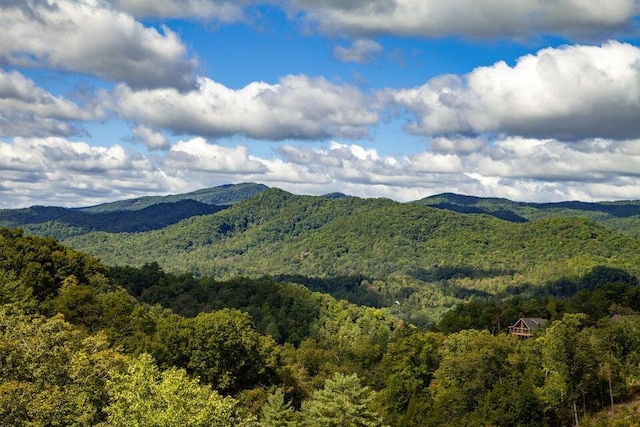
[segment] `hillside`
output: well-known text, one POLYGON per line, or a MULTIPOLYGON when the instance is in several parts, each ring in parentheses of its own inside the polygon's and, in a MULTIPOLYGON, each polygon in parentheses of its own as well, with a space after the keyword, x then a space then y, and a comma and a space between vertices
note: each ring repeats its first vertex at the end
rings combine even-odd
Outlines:
POLYGON ((387 305, 395 304, 394 311, 411 319, 422 316, 428 321, 437 318, 447 308, 472 295, 492 295, 522 285, 542 286, 551 282, 579 277, 598 265, 618 268, 636 276, 640 274, 640 241, 613 232, 591 220, 576 218, 553 218, 523 223, 510 222, 487 216, 469 215, 382 199, 343 198, 334 200, 310 196, 296 196, 277 189, 270 189, 251 199, 215 214, 191 218, 160 230, 134 234, 115 234, 95 232, 67 239, 69 245, 95 255, 109 264, 138 265, 153 261, 168 271, 225 279, 240 277, 283 276, 301 283, 311 282, 308 278, 343 281, 373 293, 387 305))
POLYGON ((252 197, 267 189, 265 185, 249 183, 242 184, 230 184, 179 195, 148 197, 126 200, 86 208, 72 208, 37 206, 21 209, 8 209, 0 210, 0 226, 15 228, 22 228, 29 233, 63 240, 72 236, 80 235, 95 231, 102 231, 111 233, 128 232, 140 232, 159 229, 191 217, 215 213, 229 206, 252 197))
POLYGON ((626 201, 591 203, 575 201, 571 201, 552 203, 526 203, 497 198, 484 198, 447 193, 420 199, 412 203, 468 214, 487 214, 505 220, 513 222, 524 222, 554 217, 576 217, 587 218, 600 223, 615 231, 640 238, 640 201, 626 201))
MULTIPOLYGON (((624 235, 611 230, 612 221, 637 221, 638 202, 596 203, 523 204, 501 199, 487 199, 447 194, 404 204, 385 199, 363 199, 336 194, 321 196, 300 196, 254 184, 237 184, 176 196, 181 201, 156 203, 141 209, 127 201, 86 210, 45 207, 0 211, 0 225, 23 228, 29 233, 57 238, 73 247, 95 255, 108 264, 140 266, 153 261, 169 272, 226 280, 242 277, 258 278, 269 276, 281 281, 289 281, 357 303, 375 307, 391 306, 394 313, 417 324, 431 324, 452 307, 472 297, 504 296, 517 291, 574 282, 595 267, 601 266, 620 269, 634 276, 640 275, 640 254, 636 228, 624 235), (226 209, 189 199, 194 195, 219 195, 217 201, 249 198, 226 209)), ((144 204, 167 199, 149 198, 144 204)))
POLYGON ((87 250, 111 264, 140 264, 154 260, 172 271, 185 271, 221 278, 270 274, 298 274, 320 277, 332 277, 358 274, 374 278, 383 278, 398 274, 427 278, 436 269, 447 267, 468 267, 478 272, 491 272, 495 275, 535 274, 541 280, 553 278, 556 271, 583 273, 580 266, 566 269, 581 259, 580 264, 608 263, 637 272, 638 240, 618 235, 590 220, 573 218, 554 218, 519 224, 484 216, 465 215, 426 207, 398 203, 384 199, 364 199, 352 198, 331 200, 312 196, 296 196, 277 189, 270 189, 247 201, 213 215, 191 218, 163 229, 140 234, 119 234, 95 233, 70 239, 69 243, 80 249, 87 250))
MULTIPOLYGON (((536 301, 537 309, 515 299, 501 306, 494 301, 475 300, 452 313, 438 333, 410 326, 385 310, 358 307, 299 286, 267 279, 222 281, 165 273, 155 263, 139 268, 106 266, 51 239, 25 236, 21 230, 0 229, 0 425, 80 425, 123 426, 134 420, 141 425, 221 426, 260 425, 310 426, 323 410, 323 425, 413 426, 418 425, 564 426, 575 425, 636 425, 640 332, 640 289, 637 279, 618 269, 596 268, 580 278, 585 290, 571 290, 569 297, 536 301), (533 309, 545 311, 548 322, 536 330, 533 339, 521 339, 503 332, 505 322, 533 309)), ((282 207, 319 201, 302 199, 272 190, 267 198, 281 199, 282 207)), ((394 206, 387 201, 371 201, 373 207, 382 209, 394 206)), ((437 270, 437 276, 448 277, 454 270, 437 270)), ((321 202, 311 210, 324 211, 321 202)))
POLYGON ((226 208, 228 206, 210 205, 186 199, 181 201, 155 204, 139 210, 123 211, 107 211, 94 213, 76 209, 56 207, 34 206, 30 208, 0 211, 0 226, 16 228, 23 228, 28 233, 62 239, 97 231, 102 231, 111 233, 128 232, 140 232, 160 229, 190 217, 215 213, 226 208))

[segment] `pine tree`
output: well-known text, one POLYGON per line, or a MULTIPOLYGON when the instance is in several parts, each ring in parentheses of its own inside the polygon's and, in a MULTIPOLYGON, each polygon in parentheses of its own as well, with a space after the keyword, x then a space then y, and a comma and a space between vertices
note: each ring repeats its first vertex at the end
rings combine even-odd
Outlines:
POLYGON ((285 401, 283 389, 277 388, 274 393, 269 396, 267 402, 263 407, 260 425, 264 427, 293 427, 299 425, 296 421, 296 414, 290 403, 285 401))
POLYGON ((323 389, 315 392, 310 400, 302 404, 302 413, 305 424, 310 427, 376 427, 384 425, 380 415, 370 410, 369 405, 375 397, 375 393, 367 387, 362 385, 356 374, 348 375, 337 373, 331 378, 327 379, 323 389))

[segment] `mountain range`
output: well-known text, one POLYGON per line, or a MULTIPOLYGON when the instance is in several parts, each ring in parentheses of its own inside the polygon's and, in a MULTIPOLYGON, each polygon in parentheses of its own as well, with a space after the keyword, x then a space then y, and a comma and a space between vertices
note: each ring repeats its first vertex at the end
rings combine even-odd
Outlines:
POLYGON ((108 264, 140 266, 153 262, 169 272, 221 279, 269 276, 298 283, 361 303, 390 306, 396 313, 431 321, 455 304, 474 295, 488 297, 524 289, 537 289, 560 282, 573 283, 597 266, 622 270, 633 276, 640 276, 640 242, 637 238, 640 205, 637 201, 602 203, 571 202, 547 204, 518 203, 507 200, 444 194, 409 203, 400 203, 385 199, 363 199, 336 193, 325 197, 296 195, 256 183, 224 186, 166 198, 143 198, 87 208, 72 209, 35 207, 25 209, 0 211, 0 225, 24 228, 27 232, 57 238, 74 248, 92 254, 108 264))

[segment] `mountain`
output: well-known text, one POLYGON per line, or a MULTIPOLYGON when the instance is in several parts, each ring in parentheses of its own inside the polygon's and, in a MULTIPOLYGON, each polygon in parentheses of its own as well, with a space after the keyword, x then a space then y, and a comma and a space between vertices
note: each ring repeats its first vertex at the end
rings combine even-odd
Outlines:
POLYGON ((124 232, 139 232, 160 229, 190 217, 215 213, 231 205, 254 196, 268 188, 260 184, 245 183, 204 189, 180 195, 149 197, 120 201, 87 208, 70 208, 38 206, 22 209, 8 209, 0 210, 0 226, 21 228, 30 233, 64 240, 69 237, 88 233, 94 231, 101 231, 113 233, 124 232))
POLYGON ((203 189, 188 193, 182 194, 162 196, 147 196, 131 199, 113 202, 90 207, 82 208, 84 212, 102 212, 121 211, 140 210, 156 204, 165 203, 172 203, 187 200, 193 200, 202 203, 212 205, 232 205, 250 198, 266 190, 268 187, 262 184, 250 183, 242 183, 240 184, 228 184, 211 188, 203 189))
POLYGON ((27 210, 0 211, 0 225, 23 228, 30 233, 59 238, 66 244, 96 256, 108 264, 141 266, 154 261, 168 272, 227 280, 239 277, 259 278, 266 276, 297 283, 361 304, 393 306, 394 311, 413 321, 431 323, 452 306, 470 298, 507 294, 511 291, 569 283, 599 266, 622 270, 633 276, 640 276, 640 241, 630 232, 621 235, 612 225, 614 220, 637 221, 637 202, 596 203, 525 204, 502 199, 487 199, 447 194, 411 203, 400 203, 385 199, 363 199, 339 195, 297 196, 275 188, 265 190, 257 184, 226 186, 178 196, 179 202, 155 204, 142 209, 116 211, 114 204, 102 213, 76 209, 32 207, 27 210), (257 195, 224 209, 188 199, 193 194, 226 194, 227 201, 259 190, 257 195))
POLYGON ((638 248, 638 240, 621 236, 590 220, 578 218, 552 218, 525 223, 513 223, 486 216, 467 215, 383 199, 365 199, 353 198, 331 199, 313 196, 298 196, 276 189, 270 189, 255 197, 216 214, 191 218, 160 230, 130 235, 91 234, 70 239, 71 245, 91 252, 110 263, 143 263, 154 259, 176 271, 187 271, 224 278, 240 275, 285 274, 303 274, 318 277, 360 274, 380 279, 398 273, 416 276, 417 272, 437 266, 470 266, 477 269, 508 271, 536 271, 581 255, 598 256, 602 260, 632 258, 636 255, 627 248, 638 248), (95 238, 100 241, 99 247, 92 247, 95 238))
POLYGON ((469 214, 487 214, 505 220, 513 222, 524 222, 553 217, 578 217, 587 218, 598 222, 618 232, 640 238, 640 201, 624 201, 592 203, 576 201, 570 201, 551 203, 531 203, 519 202, 498 198, 485 198, 448 193, 444 193, 425 198, 411 203, 469 214))
POLYGON ((582 218, 550 218, 522 223, 505 221, 486 215, 469 215, 412 204, 404 204, 385 199, 328 198, 309 196, 298 196, 276 189, 269 189, 250 199, 215 214, 190 218, 159 230, 133 234, 116 234, 94 232, 69 238, 66 242, 75 248, 91 253, 109 264, 140 265, 154 261, 167 271, 226 279, 241 277, 283 276, 299 283, 312 283, 311 277, 355 286, 376 294, 388 305, 397 303, 396 312, 433 319, 453 305, 473 295, 486 296, 530 285, 535 287, 584 275, 596 266, 605 266, 623 270, 634 276, 640 276, 640 240, 616 233, 591 220, 582 218))
POLYGON ((62 239, 95 231, 101 231, 113 233, 124 232, 139 232, 160 229, 190 217, 215 213, 226 208, 227 206, 210 205, 187 199, 175 202, 155 204, 139 210, 127 211, 109 211, 94 213, 68 208, 36 206, 23 209, 0 211, 0 226, 16 228, 22 228, 29 233, 62 239))

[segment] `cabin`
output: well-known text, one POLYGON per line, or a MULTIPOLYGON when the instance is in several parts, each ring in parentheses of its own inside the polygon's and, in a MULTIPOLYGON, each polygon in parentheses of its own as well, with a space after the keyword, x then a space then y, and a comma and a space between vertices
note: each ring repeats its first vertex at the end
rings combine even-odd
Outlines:
POLYGON ((516 336, 523 337, 532 337, 534 330, 544 323, 548 320, 543 318, 525 317, 527 318, 520 318, 513 326, 509 326, 509 333, 516 336))

